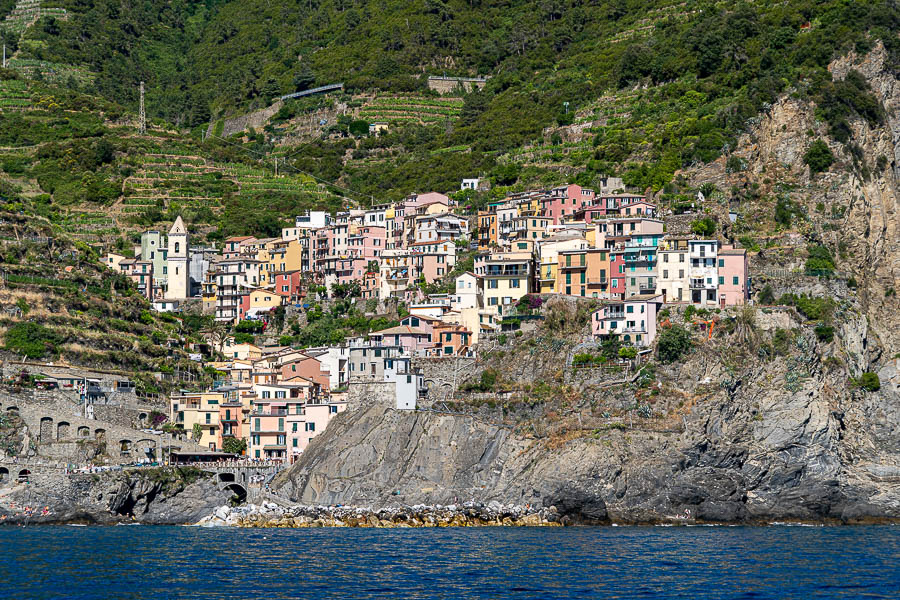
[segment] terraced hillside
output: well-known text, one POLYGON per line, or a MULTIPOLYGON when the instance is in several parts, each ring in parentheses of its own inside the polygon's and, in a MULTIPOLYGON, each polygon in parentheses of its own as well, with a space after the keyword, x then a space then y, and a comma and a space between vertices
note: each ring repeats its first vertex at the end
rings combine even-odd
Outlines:
POLYGON ((30 94, 28 90, 26 82, 21 80, 8 80, 6 81, 0 81, 0 109, 7 110, 11 110, 29 108, 32 103, 30 94))
POLYGON ((202 376, 183 349, 184 330, 178 320, 152 313, 146 300, 139 296, 126 278, 102 267, 94 250, 87 245, 57 233, 53 225, 37 215, 0 208, 0 340, 0 354, 8 358, 53 361, 57 363, 143 372, 142 384, 148 392, 156 390, 159 386, 146 377, 147 373, 172 371, 176 368, 202 376))
POLYGON ((358 113, 360 118, 372 122, 385 122, 389 123, 404 122, 410 122, 422 124, 430 124, 454 119, 459 116, 463 103, 463 98, 420 96, 405 95, 401 96, 387 95, 379 95, 363 104, 358 113))

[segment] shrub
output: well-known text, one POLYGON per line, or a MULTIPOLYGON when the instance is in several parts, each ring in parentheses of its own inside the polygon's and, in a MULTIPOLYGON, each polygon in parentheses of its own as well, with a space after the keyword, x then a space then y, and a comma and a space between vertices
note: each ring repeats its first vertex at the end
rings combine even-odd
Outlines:
POLYGON ((262 333, 264 326, 261 321, 252 321, 244 320, 235 325, 235 332, 240 333, 262 333))
POLYGON ((47 355, 54 355, 58 353, 58 345, 62 340, 61 336, 51 329, 36 323, 27 322, 15 324, 6 331, 5 338, 5 349, 28 358, 41 358, 47 355))
POLYGON ((877 374, 872 372, 867 372, 862 374, 859 378, 851 379, 851 383, 856 386, 867 391, 874 392, 880 390, 880 380, 877 374))
POLYGON ((507 336, 504 332, 504 334, 500 334, 498 337, 498 343, 501 345, 506 345, 507 341, 507 336))
POLYGON ((619 349, 618 356, 623 359, 632 360, 636 358, 637 352, 636 348, 632 347, 623 347, 619 349))
POLYGON ((824 141, 817 140, 810 145, 804 156, 804 161, 809 167, 812 175, 825 171, 834 163, 834 157, 830 149, 824 141))
POLYGON ((820 324, 815 327, 815 331, 817 338, 821 341, 826 343, 830 343, 833 339, 834 335, 834 328, 823 324, 820 324))
POLYGON ((821 244, 811 244, 807 246, 808 254, 808 258, 805 264, 805 272, 807 275, 820 276, 828 276, 832 274, 835 266, 834 260, 829 249, 821 244))
POLYGON ((659 336, 657 349, 659 358, 662 362, 670 363, 678 360, 691 349, 691 337, 689 331, 685 328, 679 325, 674 325, 663 330, 659 336))
POLYGON ((247 449, 246 439, 231 437, 226 437, 223 441, 223 451, 230 454, 241 455, 247 449))
POLYGON ((255 335, 248 333, 234 333, 234 340, 235 344, 255 344, 255 335))
POLYGON ((770 284, 766 284, 760 292, 758 298, 760 303, 763 304, 770 305, 774 303, 775 299, 773 290, 770 284))
POLYGON ((702 219, 694 220, 691 224, 691 229, 694 234, 704 237, 710 237, 716 232, 716 223, 711 217, 705 217, 702 219))

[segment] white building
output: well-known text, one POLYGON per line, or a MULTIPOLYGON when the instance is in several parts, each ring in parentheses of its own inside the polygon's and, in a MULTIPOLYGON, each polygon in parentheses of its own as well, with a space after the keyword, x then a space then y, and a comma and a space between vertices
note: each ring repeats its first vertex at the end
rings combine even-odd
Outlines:
POLYGON ((717 252, 718 242, 714 240, 690 240, 688 244, 690 265, 689 276, 689 284, 691 295, 691 302, 696 305, 708 308, 714 308, 718 306, 717 292, 718 286, 717 252))

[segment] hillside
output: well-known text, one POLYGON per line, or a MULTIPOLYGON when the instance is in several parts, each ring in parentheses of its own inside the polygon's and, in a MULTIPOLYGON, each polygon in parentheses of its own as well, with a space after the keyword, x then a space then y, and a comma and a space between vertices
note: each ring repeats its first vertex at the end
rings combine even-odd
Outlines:
MULTIPOLYGON (((888 1, 717 4, 695 1, 649 0, 625 4, 604 2, 427 0, 413 3, 328 0, 268 3, 261 0, 169 3, 156 0, 121 9, 112 1, 41 0, 45 16, 26 28, 10 25, 4 28, 18 59, 85 69, 93 83, 79 83, 79 77, 62 78, 78 89, 89 90, 136 111, 138 81, 147 81, 149 114, 183 127, 203 127, 211 120, 269 106, 276 96, 319 85, 343 81, 348 103, 361 96, 416 94, 424 105, 428 75, 490 76, 485 92, 466 95, 458 114, 441 111, 438 122, 418 114, 415 127, 402 129, 377 145, 398 158, 395 164, 334 161, 348 149, 323 139, 290 164, 329 182, 340 182, 363 196, 402 193, 457 181, 464 175, 492 174, 497 184, 557 181, 569 173, 587 184, 601 174, 625 175, 630 186, 663 188, 681 168, 727 154, 758 113, 784 91, 826 104, 831 97, 826 66, 838 55, 871 49, 878 39, 887 45, 889 69, 896 71, 898 10, 888 1), (432 160, 433 152, 448 149, 455 151, 432 160), (45 12, 52 8, 65 10, 64 15, 45 12)), ((355 114, 365 120, 404 116, 376 101, 355 114)))
POLYGON ((356 411, 344 413, 276 484, 283 494, 300 502, 379 506, 400 503, 448 504, 469 499, 552 506, 576 520, 591 522, 770 522, 774 521, 867 522, 898 518, 900 445, 895 424, 900 413, 896 286, 898 260, 896 158, 900 90, 885 49, 878 44, 871 52, 839 58, 828 66, 838 82, 869 90, 885 112, 871 120, 858 116, 848 120, 845 140, 829 139, 830 123, 816 119, 816 104, 784 94, 740 138, 733 152, 740 168, 730 168, 725 158, 684 171, 685 182, 706 184, 708 214, 751 249, 755 306, 699 316, 719 320, 711 336, 684 310, 672 308, 659 320, 663 331, 687 331, 687 336, 661 334, 659 343, 640 370, 626 370, 614 349, 583 343, 590 301, 577 308, 561 302, 540 308, 544 323, 530 334, 503 336, 483 346, 456 394, 448 395, 445 385, 431 388, 432 410, 406 414, 363 399, 356 411), (820 138, 833 159, 823 173, 810 172, 807 149, 820 138))

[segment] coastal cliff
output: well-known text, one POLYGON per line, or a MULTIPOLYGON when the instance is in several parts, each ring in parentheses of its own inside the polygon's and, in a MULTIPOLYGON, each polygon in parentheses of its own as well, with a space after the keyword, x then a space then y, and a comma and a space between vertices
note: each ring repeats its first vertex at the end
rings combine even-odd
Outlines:
POLYGON ((706 205, 728 239, 759 243, 751 262, 756 295, 766 286, 772 299, 786 298, 794 304, 733 311, 721 317, 726 327, 707 340, 695 333, 692 351, 685 359, 643 370, 639 380, 617 385, 579 380, 570 372, 572 351, 584 330, 565 331, 565 318, 482 358, 479 370, 491 370, 513 394, 488 400, 458 399, 447 411, 401 412, 370 400, 338 418, 274 484, 281 494, 300 503, 375 505, 496 501, 550 507, 581 522, 653 522, 683 520, 759 523, 786 520, 859 522, 900 518, 900 423, 898 308, 897 164, 900 157, 900 89, 880 43, 869 54, 838 59, 829 67, 836 80, 861 75, 883 112, 879 123, 850 117, 847 141, 833 141, 814 104, 795 95, 783 96, 756 119, 731 156, 680 173, 687 181, 731 190, 731 201, 715 197, 706 205), (818 245, 835 249, 842 276, 820 278, 803 273, 808 248, 818 245), (820 174, 810 172, 803 155, 814 139, 825 139, 835 158, 834 168, 820 174), (798 215, 779 225, 771 221, 777 202, 798 215), (880 385, 860 386, 862 375, 878 381, 880 385))

